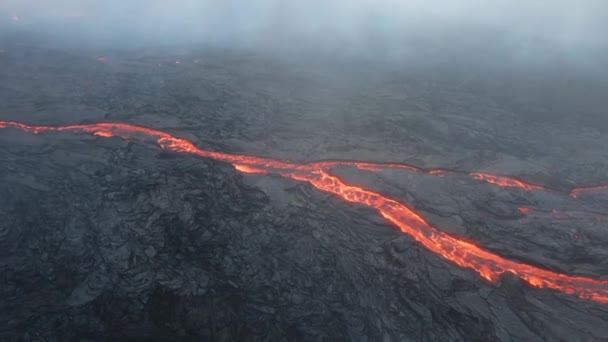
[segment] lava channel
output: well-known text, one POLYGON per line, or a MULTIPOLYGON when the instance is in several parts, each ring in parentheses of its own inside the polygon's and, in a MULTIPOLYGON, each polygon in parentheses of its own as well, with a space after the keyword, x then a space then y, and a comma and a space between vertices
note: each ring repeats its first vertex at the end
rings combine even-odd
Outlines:
MULTIPOLYGON (((321 167, 326 169, 337 166, 353 166, 360 170, 372 172, 380 172, 386 169, 397 169, 430 175, 443 176, 450 174, 464 174, 475 180, 483 182, 501 187, 516 188, 527 191, 538 190, 555 191, 555 190, 541 185, 533 184, 511 177, 479 172, 468 172, 440 169, 435 169, 425 170, 412 165, 400 163, 379 163, 352 161, 324 161, 311 163, 305 165, 321 167)), ((577 191, 581 192, 601 189, 604 187, 597 187, 593 188, 588 188, 574 189, 573 192, 577 191)), ((576 196, 571 194, 571 196, 576 198, 576 196)), ((608 189, 606 185, 605 189, 608 189)))
MULTIPOLYGON (((604 280, 568 275, 551 271, 527 264, 510 260, 483 249, 473 243, 441 231, 427 223, 421 216, 404 204, 375 192, 353 185, 349 185, 326 169, 331 166, 324 162, 305 164, 297 164, 266 158, 243 155, 236 155, 199 149, 189 140, 178 138, 164 132, 144 127, 118 123, 104 123, 64 126, 31 126, 14 122, 0 122, 0 128, 14 128, 36 134, 51 131, 69 131, 90 133, 101 138, 118 137, 125 139, 151 140, 156 142, 162 149, 204 157, 231 163, 238 171, 248 173, 276 174, 291 179, 308 183, 319 190, 336 195, 346 201, 361 204, 375 209, 388 221, 432 252, 461 267, 471 269, 488 281, 497 282, 504 273, 511 273, 533 287, 555 290, 566 294, 601 303, 608 304, 608 280, 604 280)), ((503 183, 500 176, 484 174, 473 175, 498 186, 519 187, 519 183, 503 183)), ((381 168, 381 164, 361 163, 363 170, 377 170, 381 168)), ((525 190, 535 190, 535 186, 525 190)), ((355 166, 358 161, 350 163, 355 166)))

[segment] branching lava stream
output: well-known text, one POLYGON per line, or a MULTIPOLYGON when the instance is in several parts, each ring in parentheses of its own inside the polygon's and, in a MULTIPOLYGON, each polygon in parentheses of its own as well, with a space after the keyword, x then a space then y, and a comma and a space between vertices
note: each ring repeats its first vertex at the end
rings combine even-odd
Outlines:
MULTIPOLYGON (((153 140, 163 149, 176 152, 196 155, 230 163, 240 172, 249 173, 275 174, 298 181, 307 182, 319 190, 333 194, 349 202, 361 204, 375 209, 388 221, 432 252, 461 267, 472 269, 482 277, 491 282, 496 282, 504 274, 508 272, 518 277, 533 287, 550 289, 608 305, 608 280, 601 280, 558 273, 523 263, 509 260, 479 247, 473 243, 443 232, 427 223, 424 219, 405 204, 372 191, 356 186, 347 184, 336 176, 328 172, 330 168, 337 165, 353 166, 366 171, 378 172, 385 168, 399 168, 428 174, 445 175, 451 171, 436 170, 424 171, 418 168, 403 164, 389 164, 358 162, 321 162, 305 164, 298 164, 246 155, 236 155, 203 150, 196 147, 188 140, 175 137, 165 132, 143 127, 118 123, 104 123, 64 126, 31 126, 14 122, 0 122, 0 128, 14 128, 37 134, 50 131, 64 131, 85 132, 101 137, 119 137, 125 139, 153 140)), ((482 173, 468 173, 473 178, 498 186, 519 188, 527 191, 548 189, 541 186, 526 183, 512 178, 482 173)), ((572 189, 572 197, 588 188, 572 189)), ((602 186, 591 189, 602 189, 602 186)))

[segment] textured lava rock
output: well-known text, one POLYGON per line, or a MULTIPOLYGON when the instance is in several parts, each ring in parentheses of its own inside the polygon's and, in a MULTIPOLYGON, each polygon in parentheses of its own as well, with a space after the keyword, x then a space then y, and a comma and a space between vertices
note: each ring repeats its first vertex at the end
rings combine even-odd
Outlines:
MULTIPOLYGON (((375 211, 345 203, 304 184, 268 175, 241 175, 229 165, 209 160, 163 152, 153 145, 67 133, 32 135, 12 130, 0 131, 0 297, 0 338, 8 340, 113 340, 136 339, 175 340, 442 340, 608 340, 608 307, 552 291, 534 289, 507 275, 494 285, 433 255, 380 219, 375 211)), ((190 139, 207 148, 298 160, 343 159, 406 161, 425 167, 502 172, 564 189, 576 182, 602 183, 608 163, 605 153, 606 137, 582 125, 566 132, 569 122, 527 122, 510 106, 473 88, 453 89, 448 82, 425 82, 407 75, 369 86, 357 86, 357 76, 302 72, 252 57, 244 63, 230 56, 204 55, 203 62, 189 63, 186 55, 179 66, 169 64, 174 57, 160 54, 117 53, 101 64, 93 56, 13 46, 0 58, 0 120, 19 120, 43 125, 113 120, 152 126, 190 139), (561 132, 549 147, 538 132, 561 132), (585 144, 585 153, 569 153, 577 148, 569 143, 585 144)), ((406 201, 437 227, 469 239, 506 257, 565 272, 599 278, 607 273, 606 195, 597 193, 576 201, 562 194, 531 193, 510 189, 499 189, 457 176, 434 177, 389 170, 377 174, 340 168, 339 176, 406 201), (574 214, 554 216, 554 208, 572 210, 574 214), (534 207, 533 213, 523 216, 518 207, 534 207)))

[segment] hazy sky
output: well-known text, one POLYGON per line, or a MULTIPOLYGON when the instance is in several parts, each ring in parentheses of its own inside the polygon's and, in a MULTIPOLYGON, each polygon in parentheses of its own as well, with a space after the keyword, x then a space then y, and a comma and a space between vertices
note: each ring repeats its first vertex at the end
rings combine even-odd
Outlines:
POLYGON ((486 40, 497 34, 503 44, 534 46, 538 41, 549 42, 553 47, 565 50, 606 47, 608 27, 608 0, 346 0, 86 0, 0 0, 0 28, 6 31, 15 28, 37 31, 90 44, 110 45, 115 44, 152 45, 175 44, 194 42, 217 42, 228 45, 252 45, 265 44, 279 46, 315 44, 350 49, 368 48, 377 44, 399 50, 406 38, 417 37, 443 44, 443 39, 458 40, 460 32, 470 40, 478 36, 486 40))

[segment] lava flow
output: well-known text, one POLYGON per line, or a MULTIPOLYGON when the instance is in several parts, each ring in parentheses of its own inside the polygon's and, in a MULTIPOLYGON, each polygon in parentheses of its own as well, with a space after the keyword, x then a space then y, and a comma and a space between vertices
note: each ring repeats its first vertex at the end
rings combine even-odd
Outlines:
MULTIPOLYGON (((516 188, 527 191, 538 190, 553 190, 544 186, 528 183, 511 177, 479 172, 467 172, 439 169, 424 170, 414 166, 406 164, 394 163, 379 163, 347 161, 326 161, 307 164, 308 165, 321 167, 326 169, 337 166, 353 166, 360 170, 375 172, 380 172, 386 169, 398 169, 430 175, 443 176, 449 174, 464 174, 476 180, 498 186, 503 187, 516 188)), ((578 191, 587 191, 601 189, 608 189, 608 185, 604 187, 588 188, 574 189, 573 192, 578 191)), ((577 198, 573 193, 572 197, 577 198)))
POLYGON ((582 193, 598 191, 604 190, 608 190, 608 185, 604 185, 602 186, 591 187, 575 188, 571 190, 570 196, 576 199, 582 193))
POLYGON ((548 190, 545 187, 528 183, 512 178, 504 176, 500 176, 486 173, 474 172, 468 174, 473 178, 477 180, 481 180, 491 184, 497 185, 503 187, 511 187, 518 188, 529 191, 532 190, 548 190))
MULTIPOLYGON (((351 162, 324 162, 305 164, 297 164, 270 159, 244 155, 236 155, 199 149, 191 142, 154 129, 118 123, 104 123, 53 127, 49 126, 30 126, 14 122, 0 122, 0 128, 11 127, 36 134, 51 131, 70 131, 90 133, 99 137, 117 137, 128 139, 154 140, 162 149, 216 159, 230 163, 238 170, 245 173, 275 174, 298 181, 306 182, 318 189, 335 195, 349 202, 361 204, 376 209, 385 219, 410 236, 429 250, 459 266, 471 269, 490 282, 496 282, 504 274, 508 272, 518 277, 533 287, 551 289, 608 305, 608 280, 601 280, 558 273, 523 263, 509 260, 479 247, 473 243, 443 232, 432 226, 405 204, 372 191, 356 186, 347 184, 336 176, 329 173, 328 168, 337 165, 359 166, 360 169, 377 171, 382 169, 382 164, 351 162)), ((521 187, 527 190, 544 189, 538 186, 525 187, 526 183, 513 183, 514 179, 473 172, 472 176, 500 186, 521 187), (509 180, 505 184, 501 180, 509 180)), ((415 172, 420 169, 411 167, 415 172)), ((386 164, 395 166, 400 164, 386 164)))

